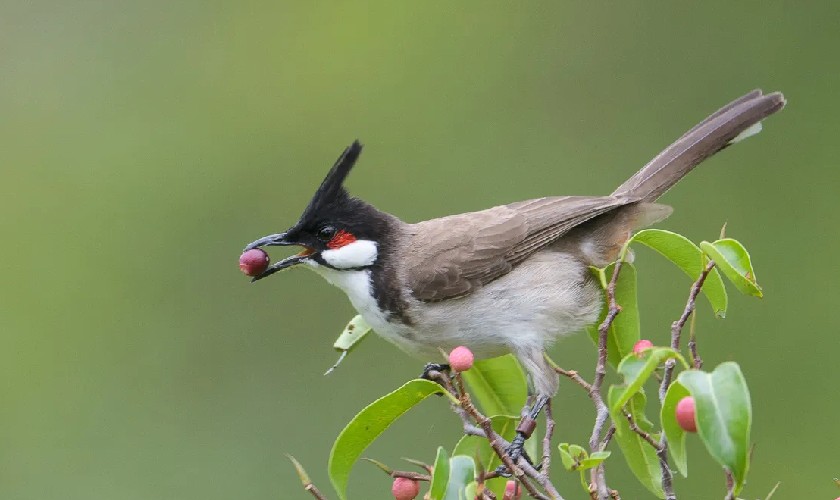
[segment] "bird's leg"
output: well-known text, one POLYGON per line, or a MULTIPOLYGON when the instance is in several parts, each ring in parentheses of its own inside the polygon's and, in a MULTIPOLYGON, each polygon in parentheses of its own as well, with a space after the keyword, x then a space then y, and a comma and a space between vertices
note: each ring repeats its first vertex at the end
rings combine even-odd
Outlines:
MULTIPOLYGON (((533 433, 537 425, 536 419, 550 398, 546 396, 539 395, 534 403, 523 416, 516 430, 516 434, 506 452, 514 464, 520 457, 524 455, 524 446, 525 442, 533 433)), ((499 475, 508 476, 511 475, 506 466, 502 465, 495 470, 499 475)), ((530 457, 525 456, 526 460, 530 457)))

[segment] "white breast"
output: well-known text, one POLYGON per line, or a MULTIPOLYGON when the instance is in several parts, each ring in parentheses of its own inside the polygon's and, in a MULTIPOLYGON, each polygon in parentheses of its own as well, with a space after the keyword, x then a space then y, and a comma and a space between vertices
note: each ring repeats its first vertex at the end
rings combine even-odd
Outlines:
POLYGON ((353 306, 365 319, 378 335, 393 343, 410 354, 415 352, 414 343, 408 340, 411 336, 407 326, 387 321, 388 315, 380 309, 376 300, 372 293, 371 274, 370 270, 338 270, 329 268, 310 261, 309 265, 328 282, 344 291, 353 306))

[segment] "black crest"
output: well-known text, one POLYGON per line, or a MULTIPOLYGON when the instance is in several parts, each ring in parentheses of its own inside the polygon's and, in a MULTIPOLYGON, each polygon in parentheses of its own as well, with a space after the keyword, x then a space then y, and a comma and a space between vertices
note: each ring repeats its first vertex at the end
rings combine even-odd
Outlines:
POLYGON ((301 222, 312 219, 315 215, 324 211, 329 206, 345 200, 350 197, 342 185, 361 153, 363 146, 357 139, 351 145, 346 148, 338 158, 313 196, 300 218, 301 222))

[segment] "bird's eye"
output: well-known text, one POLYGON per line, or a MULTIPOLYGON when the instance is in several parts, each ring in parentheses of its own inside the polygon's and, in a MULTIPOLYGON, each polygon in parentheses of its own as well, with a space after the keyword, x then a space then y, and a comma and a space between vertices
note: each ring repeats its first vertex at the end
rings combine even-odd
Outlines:
POLYGON ((325 242, 331 240, 335 235, 337 231, 335 227, 328 225, 320 228, 317 234, 318 238, 325 242))

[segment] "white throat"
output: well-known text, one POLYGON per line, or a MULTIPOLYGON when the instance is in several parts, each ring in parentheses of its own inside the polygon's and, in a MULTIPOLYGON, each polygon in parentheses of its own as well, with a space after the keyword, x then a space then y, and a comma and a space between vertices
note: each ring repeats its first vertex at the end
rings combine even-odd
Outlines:
POLYGON ((357 240, 338 248, 325 250, 321 252, 321 257, 331 266, 338 269, 348 269, 365 267, 371 265, 376 261, 378 254, 377 246, 376 242, 368 240, 357 240))

